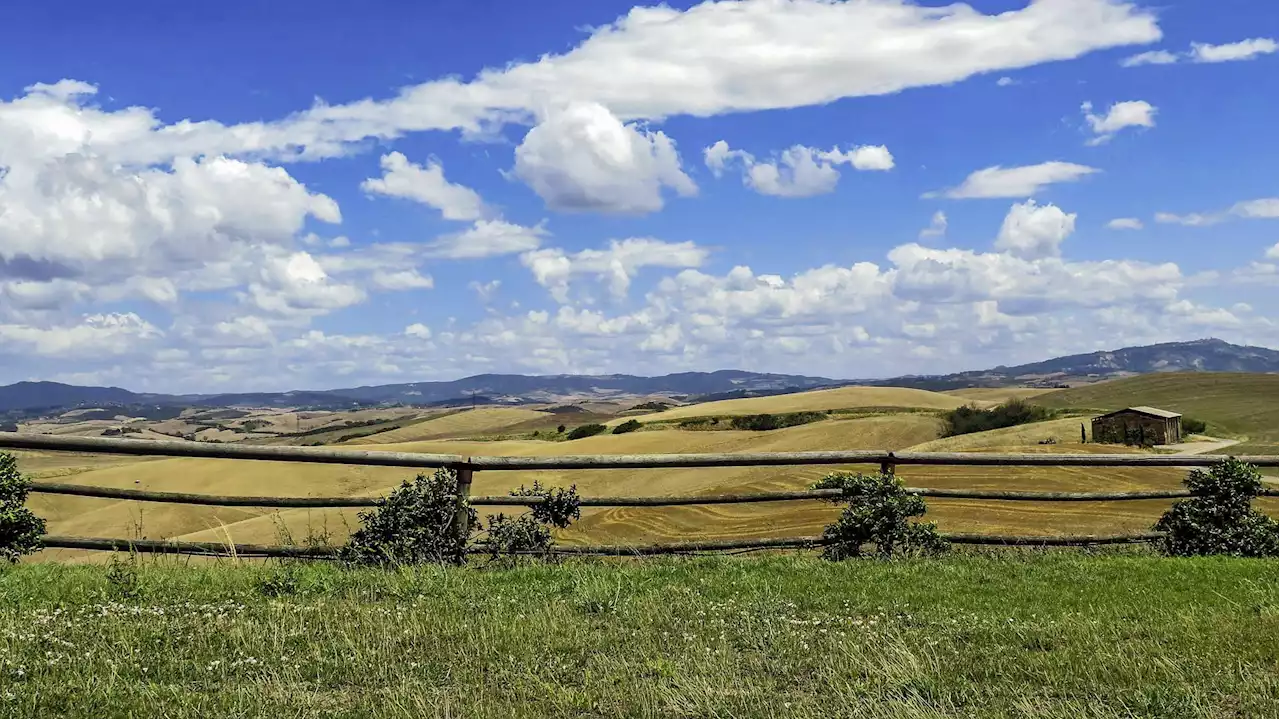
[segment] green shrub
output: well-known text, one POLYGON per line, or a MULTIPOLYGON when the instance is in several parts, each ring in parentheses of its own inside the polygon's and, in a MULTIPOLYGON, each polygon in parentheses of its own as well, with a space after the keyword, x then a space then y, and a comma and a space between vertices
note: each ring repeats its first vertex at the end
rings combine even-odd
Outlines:
POLYGON ((643 424, 634 419, 630 419, 616 426, 611 433, 616 434, 624 434, 638 430, 643 424))
POLYGON ((559 424, 556 430, 557 434, 561 434, 565 432, 566 428, 566 426, 562 424, 559 424))
POLYGON ((816 489, 842 489, 842 497, 833 499, 833 503, 848 503, 838 520, 825 528, 823 556, 831 561, 863 556, 862 547, 868 544, 874 545, 877 556, 887 559, 897 555, 928 555, 939 554, 948 548, 947 542, 939 536, 934 523, 911 522, 910 518, 922 516, 926 510, 924 500, 919 496, 906 493, 900 481, 893 476, 885 474, 870 475, 834 472, 812 486, 816 489))
POLYGON ((600 434, 607 430, 604 424, 587 424, 576 427, 567 434, 567 439, 574 440, 588 437, 600 434))
POLYGON ((1207 427, 1205 421, 1185 416, 1181 417, 1181 429, 1184 434, 1202 434, 1206 432, 1207 427))
POLYGON ((544 502, 530 506, 530 515, 539 522, 552 525, 558 528, 566 528, 572 521, 580 518, 580 498, 576 491, 576 485, 571 485, 568 489, 558 488, 544 488, 536 479, 530 488, 526 489, 522 484, 519 489, 509 492, 514 497, 544 497, 544 502))
MULTIPOLYGON (((340 555, 348 563, 365 565, 412 564, 463 564, 466 555, 465 538, 456 535, 453 529, 455 509, 456 471, 442 467, 429 477, 420 473, 412 482, 406 481, 373 509, 359 513, 361 525, 342 549, 340 555)), ((464 505, 470 527, 476 525, 476 512, 468 505, 464 505)))
POLYGON ((1166 534, 1158 543, 1163 552, 1171 556, 1224 555, 1243 557, 1275 557, 1278 551, 1277 522, 1252 507, 1251 500, 1260 494, 1263 487, 1261 476, 1255 467, 1230 457, 1210 467, 1208 472, 1198 469, 1192 470, 1183 483, 1194 494, 1192 498, 1175 503, 1155 524, 1154 529, 1166 534))
POLYGON ((748 415, 734 417, 731 421, 731 425, 734 429, 760 431, 766 431, 800 425, 824 419, 826 414, 818 412, 792 412, 794 413, 748 415))
POLYGON ((569 488, 545 488, 535 480, 531 488, 522 487, 509 493, 517 497, 543 497, 545 501, 531 506, 528 513, 515 517, 510 517, 502 513, 486 517, 483 542, 489 553, 491 561, 518 555, 547 556, 552 548, 552 538, 548 525, 564 529, 574 520, 580 518, 580 498, 576 492, 576 485, 569 488))
POLYGON ((1054 415, 1052 410, 1028 403, 1021 399, 1013 399, 990 409, 980 409, 973 405, 967 405, 945 412, 942 416, 945 424, 943 436, 952 436, 984 431, 1051 419, 1054 415))
POLYGON ((36 551, 41 545, 40 539, 45 534, 46 524, 44 519, 35 515, 25 504, 30 486, 29 481, 18 471, 16 458, 8 452, 0 452, 0 560, 15 562, 23 555, 36 551))

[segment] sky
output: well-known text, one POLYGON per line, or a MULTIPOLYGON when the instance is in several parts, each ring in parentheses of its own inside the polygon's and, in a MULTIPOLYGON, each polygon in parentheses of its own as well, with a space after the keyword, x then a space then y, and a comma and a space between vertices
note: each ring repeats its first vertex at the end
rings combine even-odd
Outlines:
POLYGON ((647 375, 728 368, 852 378, 952 372, 1147 343, 1205 338, 1278 347, 1277 3, 1236 0, 1195 1, 1041 0, 949 4, 892 0, 743 0, 635 6, 610 0, 383 2, 50 2, 9 6, 0 44, 0 383, 39 379, 171 393, 312 389, 457 378, 482 373, 647 375))

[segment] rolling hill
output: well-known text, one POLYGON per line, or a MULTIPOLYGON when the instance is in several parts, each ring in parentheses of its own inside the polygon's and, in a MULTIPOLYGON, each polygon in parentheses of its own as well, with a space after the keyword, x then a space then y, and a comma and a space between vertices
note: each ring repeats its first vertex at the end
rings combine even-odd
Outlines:
POLYGON ((1280 406, 1280 376, 1272 374, 1222 373, 1162 373, 1120 379, 1038 395, 1028 401, 1045 407, 1087 409, 1108 411, 1136 405, 1150 406, 1174 411, 1207 422, 1209 434, 1246 441, 1229 449, 1232 454, 1275 454, 1278 445, 1280 406))

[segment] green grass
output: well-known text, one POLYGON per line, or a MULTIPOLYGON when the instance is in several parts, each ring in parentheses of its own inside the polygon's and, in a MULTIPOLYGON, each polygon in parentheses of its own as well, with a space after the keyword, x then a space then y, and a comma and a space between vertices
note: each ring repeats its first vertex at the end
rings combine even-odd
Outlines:
POLYGON ((1165 559, 1129 550, 1110 552, 959 553, 940 560, 830 563, 804 556, 569 563, 499 570, 429 568, 402 572, 345 571, 333 566, 247 563, 145 563, 110 582, 103 566, 26 565, 0 570, 0 715, 8 717, 625 717, 1249 717, 1274 715, 1277 698, 1276 560, 1165 559))
POLYGON ((1227 454, 1275 454, 1280 440, 1280 376, 1269 374, 1180 372, 1150 374, 1098 383, 1044 394, 1028 399, 1030 403, 1052 408, 1090 408, 1107 411, 1138 405, 1150 406, 1174 411, 1207 422, 1209 434, 1226 438, 1247 439, 1246 443, 1221 451, 1227 454))

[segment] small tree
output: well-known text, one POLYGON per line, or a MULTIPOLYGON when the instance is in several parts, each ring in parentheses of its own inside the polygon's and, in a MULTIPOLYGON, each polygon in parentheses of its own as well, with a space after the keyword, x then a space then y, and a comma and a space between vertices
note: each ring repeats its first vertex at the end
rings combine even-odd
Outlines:
POLYGON ((936 554, 945 551, 949 545, 937 533, 935 523, 911 522, 911 518, 925 515, 926 507, 922 498, 905 492, 900 480, 889 474, 866 475, 836 472, 830 474, 813 486, 817 489, 840 488, 844 493, 832 502, 848 504, 837 521, 824 529, 823 537, 826 542, 823 553, 827 559, 838 560, 862 556, 863 545, 874 544, 878 557, 889 558, 897 554, 936 554))
POLYGON ((40 539, 46 531, 45 520, 32 512, 25 505, 30 485, 28 480, 18 471, 16 459, 11 453, 0 452, 0 559, 15 562, 22 556, 37 550, 41 545, 40 539))
MULTIPOLYGON (((458 507, 455 499, 456 487, 456 471, 442 467, 429 477, 420 473, 412 482, 406 481, 373 509, 360 513, 361 528, 352 534, 347 544, 341 549, 341 557, 350 563, 375 565, 436 563, 463 564, 466 556, 466 538, 455 534, 453 520, 458 507)), ((461 510, 467 512, 469 526, 475 526, 476 512, 465 503, 461 510)))
POLYGON ((1158 544, 1166 554, 1177 556, 1208 555, 1226 555, 1244 557, 1275 557, 1278 551, 1277 522, 1253 508, 1250 501, 1263 490, 1260 472, 1253 466, 1230 457, 1211 467, 1208 472, 1198 469, 1192 470, 1183 483, 1193 494, 1192 498, 1175 503, 1155 524, 1154 529, 1166 533, 1158 544))

